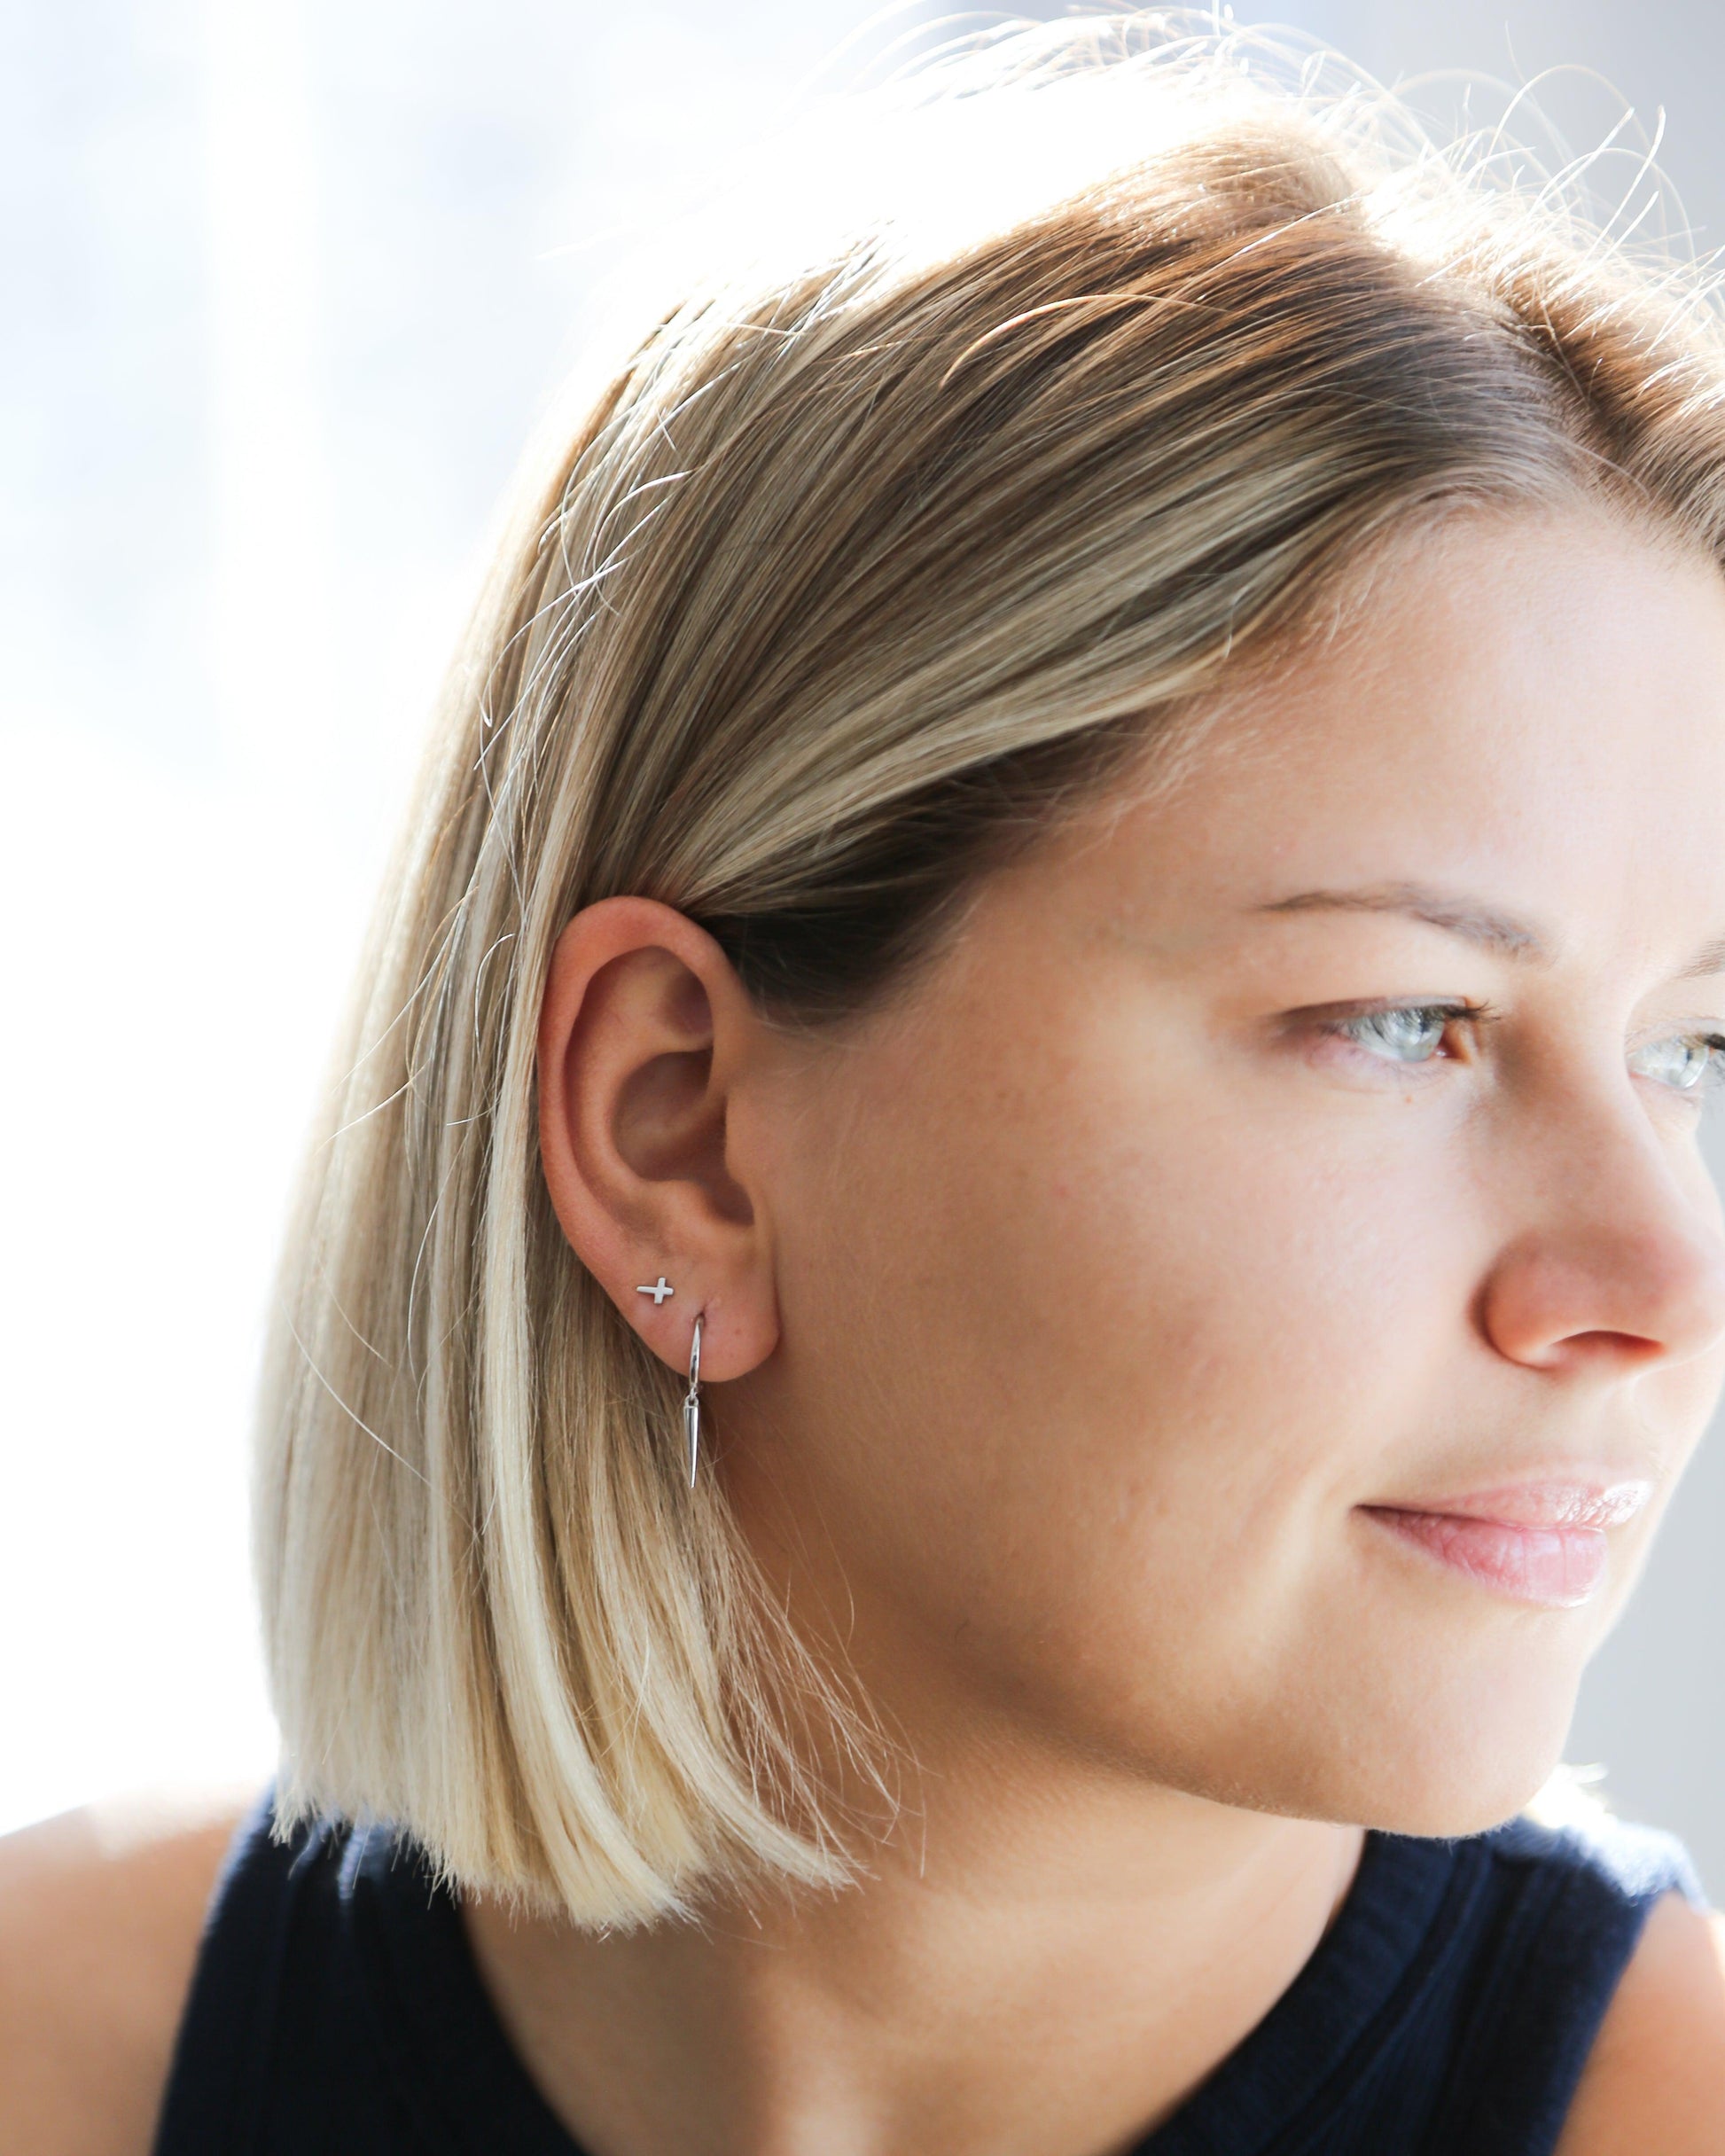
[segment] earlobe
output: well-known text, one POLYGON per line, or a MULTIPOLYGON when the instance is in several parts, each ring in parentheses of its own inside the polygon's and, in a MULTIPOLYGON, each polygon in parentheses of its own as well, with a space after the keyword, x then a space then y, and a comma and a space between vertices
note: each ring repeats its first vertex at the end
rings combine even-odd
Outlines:
POLYGON ((765 1358, 777 1342, 777 1301, 761 1197, 730 1155, 728 1107, 764 1036, 746 994, 720 946, 686 917, 654 901, 620 897, 585 909, 561 932, 549 972, 538 1035, 539 1146, 548 1191, 568 1244, 655 1352, 675 1367, 687 1365, 695 1316, 702 1317, 704 1372, 713 1379, 738 1375, 765 1358))

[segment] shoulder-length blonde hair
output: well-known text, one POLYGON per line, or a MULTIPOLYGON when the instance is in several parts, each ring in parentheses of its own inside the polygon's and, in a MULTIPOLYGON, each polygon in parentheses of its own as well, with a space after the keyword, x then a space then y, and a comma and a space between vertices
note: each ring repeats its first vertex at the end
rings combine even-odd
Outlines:
POLYGON ((1602 501, 1718 558, 1725 523, 1721 359, 1710 311, 1682 276, 1635 270, 1576 223, 1491 182, 1486 160, 1422 151, 1374 101, 1276 90, 1228 43, 1093 24, 1000 40, 950 67, 902 125, 925 145, 962 130, 965 193, 1000 213, 941 225, 938 156, 923 163, 920 214, 832 236, 790 270, 693 295, 644 337, 511 527, 456 671, 371 943, 288 1245, 261 1394, 255 1528, 269 1660, 285 1743, 279 1816, 326 1809, 399 1821, 455 1879, 615 1926, 678 1908, 716 1882, 841 1879, 850 1858, 812 1762, 865 1740, 866 1711, 763 1596, 711 1474, 690 1491, 678 1470, 678 1389, 563 1239, 540 1177, 534 1107, 535 1026, 552 943, 574 910, 613 894, 650 894, 710 929, 763 1008, 788 1025, 836 1024, 907 978, 984 871, 1115 777, 1244 654, 1278 651, 1323 593, 1383 535, 1458 507, 1602 501), (1039 195, 1032 153, 1044 130, 1066 145, 1039 195))

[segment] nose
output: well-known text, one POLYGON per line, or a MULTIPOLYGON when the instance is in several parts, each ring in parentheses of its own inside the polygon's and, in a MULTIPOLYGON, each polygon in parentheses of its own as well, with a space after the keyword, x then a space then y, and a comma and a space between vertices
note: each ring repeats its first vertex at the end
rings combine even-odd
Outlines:
POLYGON ((1479 1319, 1491 1345, 1510 1360, 1538 1370, 1621 1371, 1698 1358, 1725 1342, 1725 1238, 1704 1168, 1690 1153, 1679 1163, 1670 1140, 1654 1130, 1640 1108, 1628 1103, 1623 1115, 1596 1118, 1582 1142, 1537 1150, 1537 1181, 1520 1227, 1502 1248, 1483 1287, 1479 1319))

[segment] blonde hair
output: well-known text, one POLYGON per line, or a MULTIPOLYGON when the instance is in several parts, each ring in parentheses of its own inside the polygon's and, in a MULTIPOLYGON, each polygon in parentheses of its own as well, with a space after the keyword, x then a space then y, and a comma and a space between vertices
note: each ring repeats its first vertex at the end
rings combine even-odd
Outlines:
POLYGON ((764 1594, 711 1473, 690 1492, 678 1471, 679 1388, 567 1246, 542 1185, 535 1117, 535 1027, 553 941, 576 910, 616 893, 658 898, 710 929, 762 1008, 784 1025, 834 1025, 910 980, 986 871, 1110 785, 1247 656, 1276 652, 1382 535, 1461 507, 1601 500, 1719 558, 1725 525, 1725 435, 1718 335, 1695 279, 1630 263, 1570 211, 1497 182, 1490 155, 1432 152, 1379 97, 1276 87, 1275 54, 1139 20, 1020 32, 939 62, 887 100, 902 140, 933 145, 909 210, 808 246, 800 262, 690 295, 639 343, 512 524, 454 676, 371 944, 288 1245, 261 1396, 255 1524, 267 1646, 285 1747, 278 1813, 370 1813, 401 1823, 458 1882, 530 1897, 592 1926, 638 1922, 742 1880, 840 1881, 857 1855, 816 1762, 878 1762, 866 1708, 764 1594), (953 215, 938 175, 962 167, 968 208, 953 215))

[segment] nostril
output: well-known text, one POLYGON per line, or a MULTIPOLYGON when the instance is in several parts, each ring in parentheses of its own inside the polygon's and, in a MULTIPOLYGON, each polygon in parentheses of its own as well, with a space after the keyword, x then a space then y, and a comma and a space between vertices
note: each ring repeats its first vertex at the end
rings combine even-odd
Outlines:
POLYGON ((1659 1362, 1685 1362, 1707 1353, 1725 1336, 1725 1277, 1714 1255, 1680 1237, 1639 1238, 1626 1250, 1624 1238, 1586 1235, 1565 1239, 1568 1248, 1553 1248, 1554 1238, 1527 1237, 1503 1253, 1481 1287, 1476 1315, 1480 1332, 1498 1353, 1527 1367, 1621 1372, 1659 1362))
POLYGON ((1578 1332, 1559 1344, 1569 1357, 1595 1356, 1621 1363, 1627 1362, 1651 1363, 1668 1358, 1672 1350, 1667 1343, 1644 1335, 1604 1330, 1578 1332))

